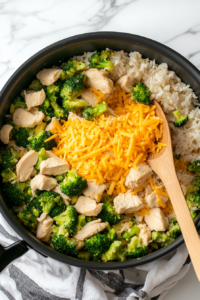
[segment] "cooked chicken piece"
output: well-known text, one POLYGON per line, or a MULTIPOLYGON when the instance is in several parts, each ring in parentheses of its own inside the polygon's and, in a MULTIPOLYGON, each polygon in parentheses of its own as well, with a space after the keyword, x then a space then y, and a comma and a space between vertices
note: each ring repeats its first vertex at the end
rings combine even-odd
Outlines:
POLYGON ((53 224, 53 220, 48 214, 45 219, 41 222, 39 221, 37 228, 37 232, 36 237, 40 240, 44 242, 48 242, 50 239, 51 233, 51 229, 53 224))
POLYGON ((125 186, 126 186, 132 189, 136 189, 145 185, 147 182, 149 178, 152 173, 152 170, 148 165, 140 164, 137 167, 139 168, 138 172, 136 169, 132 168, 131 167, 130 171, 126 177, 125 182, 125 186))
POLYGON ((128 93, 130 93, 133 87, 133 78, 131 78, 131 77, 127 75, 124 75, 118 79, 115 84, 116 85, 120 86, 122 90, 123 90, 128 93))
POLYGON ((34 167, 33 169, 30 177, 34 177, 37 173, 36 169, 34 167))
POLYGON ((98 200, 98 197, 97 195, 98 193, 100 200, 102 196, 104 191, 106 190, 107 186, 104 184, 100 185, 96 184, 93 182, 88 182, 88 186, 87 189, 86 189, 82 192, 84 196, 89 197, 93 199, 98 200))
POLYGON ((97 204, 96 201, 90 198, 84 196, 80 196, 74 207, 75 207, 78 213, 87 216, 97 216, 101 211, 103 204, 104 203, 97 204))
POLYGON ((138 237, 142 239, 142 243, 144 246, 148 246, 149 244, 150 239, 151 241, 151 231, 146 224, 142 224, 138 225, 139 230, 139 234, 138 237))
POLYGON ((146 198, 146 197, 152 194, 153 190, 150 185, 147 185, 146 189, 145 187, 145 200, 146 198))
POLYGON ((48 214, 44 212, 39 216, 41 217, 37 218, 38 222, 40 222, 44 221, 44 220, 47 216, 48 214))
POLYGON ((18 162, 16 165, 17 180, 21 182, 25 182, 26 181, 30 178, 32 173, 34 169, 33 165, 34 166, 37 162, 38 158, 38 153, 33 150, 27 152, 18 162))
POLYGON ((67 162, 56 156, 49 158, 41 162, 40 169, 40 174, 48 175, 52 175, 55 176, 60 175, 68 171, 69 169, 69 165, 67 162))
POLYGON ((126 231, 131 227, 133 226, 133 223, 131 222, 125 222, 120 230, 116 232, 117 234, 118 239, 120 239, 122 233, 126 231))
POLYGON ((52 152, 54 151, 48 150, 46 152, 48 156, 48 158, 51 158, 57 156, 52 152))
POLYGON ((105 76, 105 72, 103 72, 97 69, 90 69, 84 72, 84 73, 87 77, 86 86, 94 88, 100 91, 105 94, 111 94, 113 90, 113 81, 105 76))
POLYGON ((77 245, 75 249, 76 250, 78 251, 79 250, 83 248, 85 244, 83 241, 77 241, 79 240, 76 241, 77 245))
POLYGON ((89 237, 94 235, 99 232, 100 232, 106 228, 108 224, 109 223, 101 223, 101 219, 97 219, 97 220, 92 221, 88 223, 72 237, 79 241, 82 241, 89 237))
POLYGON ((136 195, 131 195, 131 193, 128 193, 124 194, 120 193, 117 197, 115 197, 113 201, 114 203, 115 209, 116 209, 118 213, 126 213, 124 214, 132 213, 138 211, 142 208, 144 207, 144 205, 140 198, 136 195))
POLYGON ((10 149, 8 148, 13 147, 17 152, 21 152, 21 150, 25 148, 17 146, 14 140, 11 140, 7 146, 6 145, 6 149, 10 149))
POLYGON ((44 69, 38 73, 36 77, 39 79, 42 84, 48 86, 52 85, 55 81, 57 81, 62 71, 63 70, 53 68, 51 69, 44 69))
POLYGON ((32 108, 40 105, 43 104, 44 100, 45 100, 46 96, 44 89, 43 89, 39 91, 34 91, 32 90, 28 91, 24 91, 25 101, 27 105, 29 111, 32 108))
POLYGON ((68 118, 69 120, 70 118, 72 122, 74 119, 77 119, 81 122, 85 119, 80 117, 74 113, 70 112, 68 118))
POLYGON ((33 196, 36 196, 35 191, 36 189, 50 191, 52 190, 58 185, 57 180, 51 177, 40 174, 36 176, 30 181, 30 185, 31 187, 33 196))
POLYGON ((55 117, 54 116, 51 120, 51 122, 46 126, 45 131, 50 131, 55 134, 57 133, 57 129, 56 128, 53 124, 54 121, 56 123, 60 126, 59 120, 55 117))
POLYGON ((146 196, 145 195, 145 200, 149 208, 157 207, 161 207, 157 204, 157 202, 159 199, 158 197, 162 198, 160 199, 162 200, 166 203, 168 200, 168 198, 158 195, 157 196, 154 190, 150 195, 146 196))
POLYGON ((154 230, 157 231, 165 231, 167 229, 168 225, 169 224, 168 219, 164 214, 160 208, 153 208, 149 210, 150 214, 151 215, 146 215, 145 214, 144 219, 146 223, 152 232, 154 230))
POLYGON ((8 144, 9 142, 9 140, 10 136, 9 138, 10 133, 13 128, 14 127, 8 124, 5 125, 4 124, 0 132, 1 141, 5 144, 8 144))
POLYGON ((87 101, 90 106, 94 106, 98 101, 98 100, 93 92, 89 91, 90 90, 86 90, 81 94, 81 98, 86 101, 87 101))
POLYGON ((41 124, 45 116, 41 111, 37 111, 36 115, 35 113, 30 111, 30 112, 26 110, 21 108, 17 108, 14 113, 13 116, 13 120, 15 124, 16 125, 18 126, 32 128, 36 126, 37 125, 41 124))
POLYGON ((55 192, 59 194, 63 200, 63 202, 67 205, 69 205, 70 198, 65 194, 63 193, 62 192, 60 188, 60 185, 58 185, 52 190, 55 192))

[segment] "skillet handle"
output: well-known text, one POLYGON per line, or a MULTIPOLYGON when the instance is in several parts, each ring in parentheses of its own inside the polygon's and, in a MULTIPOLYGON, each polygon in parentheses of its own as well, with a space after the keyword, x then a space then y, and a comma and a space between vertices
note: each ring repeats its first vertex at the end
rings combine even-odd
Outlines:
POLYGON ((1 273, 4 269, 6 267, 13 261, 24 254, 29 250, 27 247, 26 243, 23 241, 19 241, 15 243, 14 243, 7 247, 2 247, 4 246, 0 245, 0 271, 1 273))

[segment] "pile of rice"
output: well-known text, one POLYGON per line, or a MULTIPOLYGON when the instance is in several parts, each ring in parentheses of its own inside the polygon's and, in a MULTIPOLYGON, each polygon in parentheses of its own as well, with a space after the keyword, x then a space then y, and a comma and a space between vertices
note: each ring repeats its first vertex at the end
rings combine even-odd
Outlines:
MULTIPOLYGON (((156 99, 161 105, 167 117, 171 131, 173 150, 176 154, 181 154, 185 161, 190 162, 200 159, 200 155, 199 151, 200 147, 200 110, 198 106, 200 105, 197 100, 197 97, 189 86, 182 82, 180 78, 172 71, 168 70, 168 66, 165 62, 160 65, 156 64, 155 60, 143 59, 141 54, 138 52, 125 53, 124 51, 115 51, 114 54, 111 58, 111 60, 115 66, 115 70, 109 73, 109 77, 115 81, 123 75, 128 75, 134 79, 135 84, 140 81, 146 84, 151 92, 151 100, 156 99), (181 111, 183 115, 188 115, 189 120, 185 126, 178 128, 174 126, 174 120, 173 111, 178 109, 181 111)), ((184 191, 194 178, 192 175, 188 174, 183 170, 179 170, 177 174, 184 191)), ((94 52, 88 52, 81 56, 76 56, 74 58, 85 63, 89 69, 89 62, 91 57, 94 52)))

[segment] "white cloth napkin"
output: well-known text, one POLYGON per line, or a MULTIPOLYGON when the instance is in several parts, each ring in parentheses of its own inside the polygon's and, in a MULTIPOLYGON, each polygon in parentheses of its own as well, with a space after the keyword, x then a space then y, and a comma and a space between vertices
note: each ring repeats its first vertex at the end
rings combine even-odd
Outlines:
MULTIPOLYGON (((0 275, 0 300, 85 300, 134 300, 139 299, 144 300, 162 300, 169 289, 173 287, 188 271, 190 266, 190 261, 186 247, 182 245, 175 251, 165 257, 151 263, 138 267, 124 270, 110 271, 102 271, 86 270, 64 264, 50 258, 46 258, 34 251, 30 250, 7 267, 0 275)), ((0 244, 7 246, 21 239, 9 225, 0 214, 0 244)))

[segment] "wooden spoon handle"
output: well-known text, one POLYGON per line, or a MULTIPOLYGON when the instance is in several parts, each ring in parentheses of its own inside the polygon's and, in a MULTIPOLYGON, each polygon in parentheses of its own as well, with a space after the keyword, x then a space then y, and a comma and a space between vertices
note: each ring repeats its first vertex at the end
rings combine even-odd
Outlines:
POLYGON ((176 214, 177 219, 181 228, 182 234, 184 239, 194 267, 196 273, 199 281, 200 281, 200 241, 194 222, 192 218, 187 204, 181 188, 174 167, 165 169, 165 175, 163 179, 163 182, 166 188, 173 206, 176 214))

